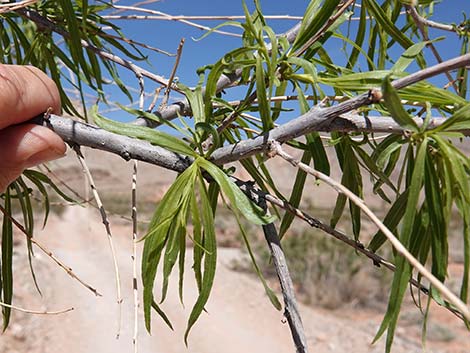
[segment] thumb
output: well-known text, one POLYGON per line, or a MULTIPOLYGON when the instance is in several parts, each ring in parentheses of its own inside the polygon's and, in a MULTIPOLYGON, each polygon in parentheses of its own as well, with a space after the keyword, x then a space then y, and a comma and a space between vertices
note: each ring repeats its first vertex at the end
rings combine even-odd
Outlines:
POLYGON ((64 155, 66 148, 64 143, 60 137, 47 128, 40 126, 29 124, 12 126, 0 131, 0 192, 3 192, 9 184, 21 174, 23 170, 32 166, 58 158, 64 155))

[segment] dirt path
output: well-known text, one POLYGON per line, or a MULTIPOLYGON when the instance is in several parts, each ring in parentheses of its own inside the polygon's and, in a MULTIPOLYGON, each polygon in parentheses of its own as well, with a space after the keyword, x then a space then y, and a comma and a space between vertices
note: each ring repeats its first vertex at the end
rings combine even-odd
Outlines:
MULTIPOLYGON (((77 274, 100 291, 104 297, 95 297, 51 263, 41 254, 38 259, 39 277, 43 286, 47 288, 42 304, 50 310, 73 306, 75 311, 59 316, 29 316, 23 327, 24 333, 34 328, 34 334, 25 334, 24 349, 18 342, 17 352, 42 353, 87 353, 91 352, 106 353, 132 352, 133 306, 131 285, 132 281, 131 244, 128 227, 114 226, 114 232, 123 284, 122 329, 120 340, 116 340, 117 312, 113 267, 105 234, 95 211, 71 206, 60 219, 55 216, 38 236, 54 253, 72 267, 77 274), (35 342, 27 342, 34 338, 35 342)), ((262 287, 255 278, 230 270, 231 260, 240 256, 239 250, 221 249, 219 253, 219 263, 213 293, 207 308, 208 314, 204 314, 191 332, 188 349, 184 345, 183 334, 196 291, 188 263, 185 290, 185 309, 179 302, 177 291, 177 277, 173 278, 167 300, 163 306, 173 323, 176 331, 169 330, 157 317, 153 317, 153 335, 149 336, 144 330, 142 317, 140 321, 139 352, 144 353, 185 353, 294 352, 290 334, 281 313, 272 308, 265 296, 262 287)), ((371 347, 369 343, 373 337, 380 321, 376 320, 359 321, 342 318, 325 311, 302 306, 301 311, 303 316, 311 352, 325 353, 330 352, 383 352, 383 342, 371 347)), ((423 351, 419 345, 397 338, 393 352, 417 353, 423 351)), ((35 295, 22 297, 32 307, 41 303, 35 295)), ((431 349, 426 352, 438 353, 442 351, 431 349)))

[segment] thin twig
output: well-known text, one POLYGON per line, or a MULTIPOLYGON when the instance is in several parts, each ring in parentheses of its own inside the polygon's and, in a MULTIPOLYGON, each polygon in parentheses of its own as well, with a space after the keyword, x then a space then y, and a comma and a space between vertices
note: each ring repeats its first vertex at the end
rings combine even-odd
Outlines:
POLYGON ((143 43, 130 39, 119 36, 116 36, 108 33, 102 32, 101 34, 104 36, 123 41, 129 44, 139 46, 164 55, 172 57, 176 55, 171 53, 170 53, 164 50, 151 46, 147 44, 143 43))
POLYGON ((66 313, 74 310, 74 308, 72 307, 56 311, 51 311, 41 310, 41 311, 26 309, 1 302, 0 301, 0 306, 8 308, 25 313, 29 314, 42 315, 57 315, 66 313))
MULTIPOLYGON (((125 15, 106 15, 101 17, 108 19, 118 20, 131 19, 143 19, 154 20, 177 21, 187 20, 212 21, 225 21, 240 20, 244 20, 247 18, 242 15, 226 15, 228 16, 221 15, 207 16, 185 15, 169 15, 153 15, 147 16, 125 15)), ((303 16, 283 15, 263 15, 263 19, 274 20, 296 20, 298 21, 303 19, 303 16)))
POLYGON ((280 144, 276 141, 269 141, 270 148, 269 152, 273 156, 278 155, 294 166, 315 177, 323 181, 340 193, 346 196, 366 214, 376 226, 380 229, 390 242, 397 252, 401 255, 447 299, 453 305, 458 309, 467 320, 470 320, 470 310, 466 305, 419 262, 396 237, 378 218, 367 206, 362 199, 345 187, 328 176, 295 159, 283 150, 280 144))
POLYGON ((185 40, 186 39, 182 38, 178 46, 176 54, 175 62, 172 69, 164 95, 161 104, 161 106, 166 106, 168 102, 172 84, 174 80, 178 66, 179 65, 185 40))
POLYGON ((100 213, 102 220, 102 222, 105 227, 109 245, 110 247, 114 267, 116 284, 116 292, 118 308, 118 324, 116 337, 119 338, 120 335, 121 325, 122 303, 121 286, 119 270, 114 244, 109 221, 104 207, 100 197, 96 188, 96 185, 89 169, 78 145, 73 145, 72 147, 76 153, 78 159, 88 180, 94 197, 97 203, 100 213))
MULTIPOLYGON (((93 52, 102 58, 113 62, 119 65, 129 69, 163 85, 167 85, 169 81, 162 77, 144 69, 130 61, 124 59, 115 54, 105 51, 82 39, 80 43, 83 48, 93 52)), ((59 34, 65 38, 69 39, 71 34, 59 27, 49 19, 42 16, 37 12, 22 8, 15 11, 20 15, 34 22, 39 28, 51 30, 59 34)), ((175 85, 172 89, 180 93, 180 89, 175 85)))
MULTIPOLYGON (((421 21, 422 17, 418 13, 415 7, 410 5, 404 5, 408 12, 410 14, 418 28, 424 40, 428 42, 427 46, 428 46, 438 62, 442 64, 443 60, 433 43, 431 42, 425 27, 424 23, 421 21)), ((445 74, 449 82, 457 93, 458 95, 459 91, 458 87, 455 83, 455 81, 451 74, 446 70, 445 74)))
MULTIPOLYGON (((152 4, 153 3, 159 2, 162 0, 143 0, 130 5, 130 6, 137 7, 141 6, 142 5, 152 4)), ((118 14, 126 11, 128 10, 122 9, 116 9, 116 10, 111 12, 111 14, 118 14)), ((113 4, 114 5, 119 1, 114 1, 113 4)))
MULTIPOLYGON (((211 31, 215 33, 226 35, 228 36, 241 37, 241 35, 239 34, 218 30, 215 30, 210 27, 198 24, 184 19, 177 20, 171 19, 172 16, 163 12, 154 10, 130 6, 114 5, 113 8, 139 12, 148 13, 155 15, 159 17, 165 17, 169 20, 173 20, 205 31, 211 31)), ((141 20, 148 19, 152 19, 151 16, 140 16, 136 15, 122 16, 121 15, 117 16, 110 15, 108 16, 103 16, 104 19, 112 19, 116 20, 125 19, 136 19, 141 20)))
POLYGON ((138 291, 137 272, 137 241, 138 237, 137 234, 138 230, 137 213, 137 192, 136 188, 137 184, 137 172, 138 162, 134 161, 133 169, 132 184, 132 244, 132 257, 133 279, 132 286, 133 290, 134 312, 134 332, 133 337, 134 353, 138 353, 138 323, 139 319, 138 317, 139 303, 138 291))
MULTIPOLYGON (((416 21, 420 23, 424 26, 431 27, 437 29, 446 31, 450 32, 454 32, 465 31, 465 26, 461 25, 457 26, 445 24, 433 21, 423 17, 415 10, 415 11, 410 12, 410 13, 415 20, 416 21)), ((410 5, 404 5, 407 7, 410 5)))
POLYGON ((0 205, 0 211, 5 216, 34 244, 45 254, 51 259, 60 267, 71 277, 76 280, 86 288, 92 292, 97 296, 102 296, 95 288, 89 285, 77 276, 72 270, 72 268, 64 264, 49 250, 37 240, 33 237, 31 237, 21 223, 20 223, 6 211, 4 207, 0 205))
POLYGON ((30 6, 39 1, 40 0, 22 0, 24 1, 20 1, 12 3, 6 3, 0 4, 0 13, 5 13, 9 12, 30 6))
POLYGON ((147 110, 147 112, 152 112, 155 107, 157 101, 159 97, 160 93, 163 88, 163 86, 161 86, 155 89, 152 101, 147 110))
MULTIPOLYGON (((284 95, 282 96, 274 96, 270 98, 271 102, 295 101, 299 99, 299 95, 284 95)), ((352 98, 350 96, 336 95, 331 95, 324 98, 329 101, 340 102, 344 102, 352 98)), ((426 103, 414 101, 404 100, 400 100, 401 104, 406 105, 413 106, 426 107, 426 103)), ((306 100, 311 100, 315 101, 318 100, 318 96, 312 95, 306 95, 302 98, 306 100)), ((236 101, 232 101, 226 102, 232 106, 237 106, 243 101, 239 100, 234 100, 236 101)), ((218 103, 214 103, 214 107, 224 107, 218 103)), ((257 105, 258 99, 256 99, 252 102, 257 105)))

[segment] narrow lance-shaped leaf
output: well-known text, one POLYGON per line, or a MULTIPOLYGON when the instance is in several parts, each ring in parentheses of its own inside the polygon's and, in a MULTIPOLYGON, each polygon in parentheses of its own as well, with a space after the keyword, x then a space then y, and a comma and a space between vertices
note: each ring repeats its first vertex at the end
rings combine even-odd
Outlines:
POLYGON ((228 198, 233 207, 236 207, 247 219, 256 224, 265 224, 273 222, 274 217, 266 215, 264 211, 258 206, 251 202, 248 198, 238 187, 220 168, 208 161, 202 158, 198 158, 195 163, 197 163, 202 169, 206 170, 219 185, 222 191, 228 198))
POLYGON ((186 171, 179 175, 168 191, 164 195, 151 221, 145 240, 142 256, 143 303, 145 323, 148 331, 150 332, 151 324, 151 309, 155 302, 153 294, 154 283, 157 270, 170 228, 180 209, 181 202, 184 195, 192 193, 197 169, 197 165, 191 165, 186 171))
POLYGON ((390 113, 392 118, 401 126, 408 130, 416 132, 419 130, 416 123, 406 111, 403 106, 400 99, 396 91, 391 84, 389 76, 387 76, 384 80, 382 84, 382 88, 385 105, 390 113))
POLYGON ((97 125, 106 130, 123 135, 145 140, 151 143, 168 149, 174 152, 190 156, 197 156, 194 150, 188 145, 181 140, 174 136, 166 133, 149 128, 135 125, 117 122, 106 118, 98 114, 95 114, 95 121, 97 125))
POLYGON ((200 293, 194 305, 189 317, 186 331, 184 337, 185 343, 188 344, 188 336, 191 329, 204 309, 209 297, 212 287, 215 275, 217 258, 217 252, 214 221, 212 208, 205 187, 201 173, 198 178, 199 184, 199 191, 201 206, 201 216, 204 232, 204 247, 206 251, 204 257, 204 267, 200 293))

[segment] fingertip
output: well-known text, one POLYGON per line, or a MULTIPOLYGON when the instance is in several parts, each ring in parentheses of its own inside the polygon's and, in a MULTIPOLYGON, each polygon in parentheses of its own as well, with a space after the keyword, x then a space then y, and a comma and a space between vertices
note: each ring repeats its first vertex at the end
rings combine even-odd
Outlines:
POLYGON ((17 124, 28 120, 52 108, 52 112, 57 114, 61 113, 60 95, 57 87, 53 81, 43 72, 37 68, 32 66, 0 65, 0 129, 10 125, 17 124))
POLYGON ((24 124, 7 128, 0 132, 0 174, 7 169, 23 169, 31 167, 35 165, 59 158, 65 154, 66 150, 66 145, 60 137, 48 128, 31 124, 24 124))

